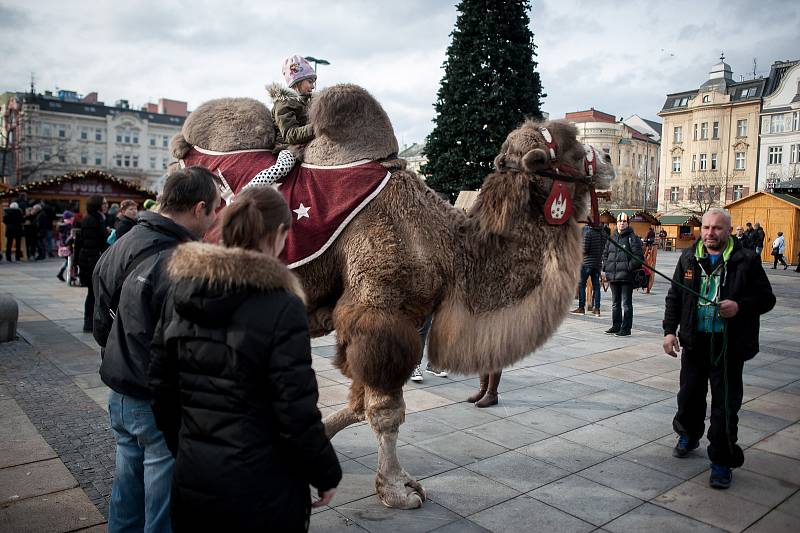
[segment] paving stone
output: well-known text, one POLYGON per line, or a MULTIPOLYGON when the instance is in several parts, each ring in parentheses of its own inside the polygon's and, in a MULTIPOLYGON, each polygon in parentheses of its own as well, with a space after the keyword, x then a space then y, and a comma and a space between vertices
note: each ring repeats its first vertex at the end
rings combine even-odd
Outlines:
POLYGON ((73 488, 77 486, 77 482, 59 459, 40 461, 18 466, 0 469, 0 500, 3 504, 73 488))
POLYGON ((405 442, 414 443, 429 439, 456 431, 454 428, 436 419, 429 416, 425 412, 407 414, 404 423, 400 426, 399 433, 400 438, 405 442))
POLYGON ((673 448, 656 442, 652 442, 629 451, 622 455, 622 458, 632 462, 679 478, 683 480, 687 480, 709 469, 709 461, 706 456, 705 450, 699 448, 685 457, 679 459, 672 456, 673 448))
POLYGON ((471 434, 509 449, 515 449, 550 437, 549 434, 515 422, 507 419, 504 419, 491 422, 465 430, 467 434, 471 434))
POLYGON ((553 410, 576 418, 580 418, 590 422, 594 422, 620 414, 624 410, 614 405, 603 402, 592 401, 584 398, 579 398, 555 404, 549 407, 553 410))
POLYGON ((429 410, 425 414, 433 419, 445 424, 456 429, 464 429, 476 426, 497 420, 498 417, 490 413, 485 409, 479 409, 470 404, 464 403, 457 403, 451 405, 429 410))
POLYGON ((416 445, 460 466, 476 462, 486 458, 506 452, 507 448, 500 446, 464 432, 450 434, 417 443, 416 445))
MULTIPOLYGON (((800 486, 744 469, 735 469, 733 473, 733 482, 726 492, 734 496, 773 508, 782 502, 798 490, 800 486)), ((691 482, 704 486, 708 486, 710 472, 708 470, 690 479, 691 482)))
POLYGON ((57 454, 38 433, 29 420, 25 415, 0 418, 0 435, 4 435, 4 442, 0 449, 0 468, 18 465, 55 458, 57 454))
POLYGON ((526 492, 566 476, 570 473, 555 466, 514 451, 510 451, 466 466, 470 470, 501 483, 521 492, 526 492))
POLYGON ((330 508, 326 510, 312 514, 309 527, 309 532, 314 533, 336 533, 344 531, 349 532, 361 532, 366 531, 354 522, 337 511, 330 508))
POLYGON ((788 498, 778 506, 776 509, 785 513, 791 514, 797 518, 800 518, 800 491, 793 494, 790 498, 788 498))
POLYGON ((764 397, 760 397, 745 404, 744 407, 749 410, 765 414, 791 422, 795 422, 800 419, 800 401, 798 404, 780 403, 769 401, 764 397))
POLYGON ((478 387, 462 381, 453 381, 443 384, 434 384, 426 390, 429 392, 454 401, 455 402, 465 402, 466 398, 477 391, 478 387))
MULTIPOLYGON (((331 440, 332 443, 337 452, 351 458, 355 458, 377 452, 378 447, 376 437, 371 427, 365 423, 347 427, 338 432, 331 440)), ((398 439, 399 444, 404 441, 398 439)), ((402 425, 400 430, 402 432, 402 425)))
POLYGON ((671 418, 654 417, 648 412, 639 409, 601 420, 597 424, 623 433, 635 436, 648 441, 660 438, 673 432, 671 425, 671 418))
POLYGON ((490 479, 464 468, 459 468, 426 479, 424 485, 427 497, 434 502, 462 516, 466 516, 495 505, 503 501, 518 496, 519 492, 490 479))
POLYGON ((564 433, 560 437, 606 453, 617 455, 646 443, 646 440, 597 424, 592 424, 564 433))
POLYGON ((657 497, 653 503, 728 531, 742 531, 762 517, 769 511, 769 507, 752 502, 703 485, 690 482, 686 482, 657 497))
POLYGON ((527 495, 523 495, 473 515, 468 518, 491 531, 501 531, 505 533, 529 533, 534 531, 552 533, 580 533, 595 530, 594 526, 571 515, 549 506, 527 495))
POLYGON ((747 533, 795 533, 798 528, 797 517, 777 510, 773 510, 753 525, 747 529, 747 533))
POLYGON ((438 407, 449 405, 454 403, 454 401, 440 396, 423 389, 408 391, 404 393, 404 400, 406 404, 406 412, 410 413, 428 410, 438 407))
POLYGON ((788 428, 784 429, 765 439, 754 446, 756 448, 795 459, 800 460, 800 445, 797 444, 800 442, 800 424, 794 424, 788 428))
POLYGON ((366 497, 375 495, 375 473, 376 472, 353 460, 339 461, 343 474, 342 480, 338 486, 333 504, 335 508, 353 501, 362 499, 366 497))
POLYGON ((604 529, 614 533, 647 532, 670 533, 722 533, 722 530, 669 510, 648 503, 645 504, 604 525, 604 529))
POLYGON ((531 491, 528 495, 595 525, 600 526, 641 505, 641 500, 573 474, 531 491))
MULTIPOLYGON (((442 458, 426 450, 424 450, 413 445, 406 445, 398 446, 397 451, 399 461, 404 470, 419 480, 449 470, 456 469, 458 465, 442 458)), ((377 460, 378 452, 355 459, 360 463, 375 471, 377 468, 377 460)))
POLYGON ((105 520, 85 494, 78 488, 26 499, 0 508, 0 531, 14 531, 19 533, 32 532, 45 532, 56 533, 72 531, 103 523, 105 520))
POLYGON ((558 413, 548 408, 544 407, 536 409, 510 417, 507 419, 528 426, 551 435, 557 435, 583 426, 590 423, 585 420, 558 413))
POLYGON ((453 522, 440 528, 433 530, 436 533, 488 533, 490 531, 469 520, 464 518, 455 522, 453 522))
POLYGON ((395 533, 399 531, 422 532, 431 531, 452 523, 458 521, 461 517, 431 500, 424 501, 422 509, 410 510, 389 509, 376 498, 372 497, 352 502, 337 508, 335 510, 365 530, 375 533, 395 533))
POLYGON ((577 472, 609 458, 609 454, 587 447, 559 437, 550 438, 516 450, 537 459, 552 464, 570 472, 577 472))
POLYGON ((581 471, 580 475, 599 483, 643 500, 648 500, 681 483, 681 479, 626 460, 621 458, 613 458, 581 471))

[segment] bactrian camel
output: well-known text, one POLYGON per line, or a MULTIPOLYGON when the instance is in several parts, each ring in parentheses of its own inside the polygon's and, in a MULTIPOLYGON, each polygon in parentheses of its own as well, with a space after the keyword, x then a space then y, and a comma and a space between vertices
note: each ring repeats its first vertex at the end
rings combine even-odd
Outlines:
MULTIPOLYGON (((378 102, 365 90, 355 85, 339 85, 320 91, 309 110, 316 137, 305 149, 304 162, 317 165, 339 165, 365 159, 380 161, 393 175, 383 190, 347 227, 324 255, 295 269, 306 292, 311 334, 317 336, 336 330, 337 352, 333 363, 351 380, 348 405, 323 420, 329 437, 351 424, 366 420, 376 434, 378 445, 377 494, 385 506, 416 509, 426 499, 422 486, 400 466, 396 450, 399 428, 406 416, 402 388, 419 359, 422 348, 418 329, 430 314, 434 315, 427 355, 434 366, 458 373, 487 373, 511 365, 540 347, 555 331, 566 314, 577 286, 582 254, 579 221, 587 216, 590 183, 604 189, 614 174, 608 156, 600 152, 592 179, 568 184, 576 212, 562 225, 549 225, 542 214, 554 180, 536 173, 557 167, 575 169, 584 177, 586 150, 576 139, 577 130, 567 123, 527 121, 509 134, 495 162, 498 170, 488 176, 469 215, 445 202, 397 157, 398 146, 389 118, 378 102)), ((227 151, 258 146, 259 129, 249 138, 242 112, 263 121, 269 114, 255 100, 231 99, 231 106, 215 104, 207 117, 199 107, 191 116, 178 147, 194 142, 208 150, 227 151)))

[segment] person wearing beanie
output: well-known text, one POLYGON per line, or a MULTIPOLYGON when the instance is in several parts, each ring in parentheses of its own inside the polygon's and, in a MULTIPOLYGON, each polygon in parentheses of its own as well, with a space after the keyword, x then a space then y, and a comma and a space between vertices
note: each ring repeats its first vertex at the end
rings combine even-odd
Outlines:
POLYGON ((144 210, 149 211, 154 211, 156 207, 157 204, 155 200, 151 199, 148 199, 144 201, 143 206, 144 210))
POLYGON ((285 149, 291 145, 305 145, 314 138, 313 128, 308 119, 308 110, 311 98, 316 82, 316 74, 313 67, 302 56, 294 55, 284 60, 282 72, 286 86, 275 82, 267 87, 268 93, 273 102, 272 114, 276 128, 275 154, 285 149))

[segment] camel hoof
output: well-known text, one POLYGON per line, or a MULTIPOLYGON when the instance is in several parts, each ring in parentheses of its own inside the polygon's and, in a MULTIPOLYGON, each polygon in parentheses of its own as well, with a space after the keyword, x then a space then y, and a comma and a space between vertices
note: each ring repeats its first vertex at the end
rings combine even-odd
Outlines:
POLYGON ((404 476, 400 477, 393 483, 388 483, 382 486, 377 487, 378 496, 381 502, 387 507, 401 509, 411 509, 420 508, 426 499, 425 491, 422 487, 415 479, 404 473, 404 476))

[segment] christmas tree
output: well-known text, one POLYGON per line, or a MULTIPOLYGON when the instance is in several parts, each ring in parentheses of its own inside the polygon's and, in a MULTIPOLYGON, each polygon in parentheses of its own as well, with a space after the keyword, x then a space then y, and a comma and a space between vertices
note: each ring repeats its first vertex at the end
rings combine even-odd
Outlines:
POLYGON ((529 27, 529 0, 462 0, 456 8, 459 12, 444 66, 445 72, 437 95, 435 125, 427 140, 425 151, 428 162, 422 169, 429 186, 454 198, 458 191, 479 188, 483 180, 493 169, 493 161, 507 135, 526 118, 540 118, 541 83, 536 68, 533 34, 529 27))

